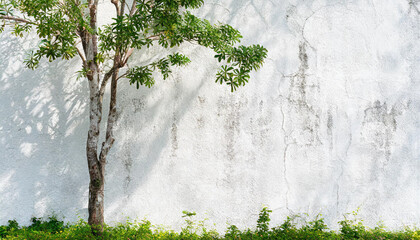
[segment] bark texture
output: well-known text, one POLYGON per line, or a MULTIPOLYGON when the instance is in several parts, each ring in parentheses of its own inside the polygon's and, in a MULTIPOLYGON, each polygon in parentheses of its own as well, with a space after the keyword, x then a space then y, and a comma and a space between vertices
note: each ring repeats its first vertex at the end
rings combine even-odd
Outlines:
MULTIPOLYGON (((117 113, 116 108, 117 104, 117 85, 119 69, 126 64, 126 59, 122 61, 120 50, 116 50, 112 68, 101 77, 101 72, 99 64, 96 60, 98 49, 97 35, 91 33, 81 28, 78 34, 82 41, 84 56, 81 55, 84 67, 87 71, 87 77, 90 92, 89 99, 89 117, 90 125, 87 138, 86 149, 88 167, 90 176, 88 209, 89 213, 88 223, 92 226, 94 233, 100 235, 103 230, 104 220, 104 201, 105 169, 107 156, 115 141, 113 132, 115 123, 117 119, 117 113), (102 117, 103 101, 103 97, 107 83, 111 78, 111 96, 109 106, 109 112, 107 122, 105 139, 100 149, 98 150, 100 133, 101 132, 100 125, 102 117)), ((97 25, 96 20, 98 0, 89 0, 90 28, 97 30, 97 25)), ((117 1, 113 1, 116 7, 117 14, 122 14, 117 1)))

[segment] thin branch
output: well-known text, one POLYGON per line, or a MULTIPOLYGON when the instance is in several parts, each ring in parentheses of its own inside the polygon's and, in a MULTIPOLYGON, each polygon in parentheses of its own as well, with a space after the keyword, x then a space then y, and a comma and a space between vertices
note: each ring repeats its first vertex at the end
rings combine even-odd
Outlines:
POLYGON ((25 19, 11 16, 0 16, 0 19, 8 20, 12 21, 25 23, 30 24, 36 25, 37 24, 33 22, 25 19))
POLYGON ((86 68, 87 64, 86 59, 83 54, 78 47, 75 46, 76 49, 79 55, 83 62, 83 64, 86 68))
POLYGON ((126 2, 125 1, 125 5, 128 10, 130 10, 130 7, 128 3, 126 2))
POLYGON ((128 60, 131 56, 134 51, 134 48, 129 48, 131 49, 127 50, 125 54, 123 55, 122 59, 121 63, 122 61, 122 67, 125 66, 128 61, 128 60))
POLYGON ((161 33, 154 35, 152 35, 148 37, 145 38, 147 39, 156 40, 160 39, 159 38, 163 33, 162 31, 161 33))
POLYGON ((121 0, 120 17, 121 16, 125 15, 124 14, 125 8, 126 3, 125 5, 126 1, 125 0, 121 0))
POLYGON ((100 163, 105 165, 106 161, 106 157, 113 144, 115 140, 114 135, 114 126, 116 122, 117 118, 116 106, 117 102, 117 86, 118 74, 118 70, 117 70, 112 73, 111 88, 110 101, 108 117, 106 134, 106 138, 104 142, 102 144, 100 155, 100 163))
POLYGON ((118 80, 122 78, 123 78, 128 75, 128 70, 127 72, 119 76, 117 79, 118 80))
POLYGON ((136 0, 133 0, 132 6, 130 10, 130 17, 134 15, 137 10, 136 5, 137 1, 136 3, 136 0))
POLYGON ((111 0, 111 2, 115 7, 117 15, 118 16, 120 16, 120 8, 118 2, 120 1, 116 0, 111 0))
POLYGON ((104 76, 101 84, 99 92, 100 96, 104 96, 103 95, 105 91, 106 86, 111 76, 112 76, 116 69, 114 65, 104 76))

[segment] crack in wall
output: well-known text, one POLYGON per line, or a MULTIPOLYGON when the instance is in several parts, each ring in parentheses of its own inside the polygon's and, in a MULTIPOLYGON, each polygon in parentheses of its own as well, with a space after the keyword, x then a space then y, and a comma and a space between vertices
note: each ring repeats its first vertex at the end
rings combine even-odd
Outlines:
POLYGON ((282 115, 282 123, 281 128, 283 132, 285 147, 283 154, 283 165, 284 169, 283 173, 283 177, 286 184, 286 197, 285 195, 286 209, 288 209, 289 211, 288 205, 288 201, 289 187, 289 183, 287 177, 287 169, 286 164, 287 156, 287 152, 289 145, 287 142, 288 138, 288 135, 286 134, 285 123, 285 115, 282 107, 280 108, 282 115))
POLYGON ((282 122, 281 127, 283 134, 283 138, 285 146, 283 153, 283 180, 285 181, 286 187, 285 199, 286 207, 287 210, 291 211, 291 209, 289 209, 289 201, 290 185, 287 176, 288 176, 287 171, 287 159, 288 155, 287 154, 289 147, 293 144, 297 144, 295 139, 294 138, 291 142, 289 139, 291 135, 286 132, 285 123, 286 117, 282 106, 280 110, 282 114, 282 122))
POLYGON ((297 5, 290 4, 286 11, 286 20, 289 25, 290 23, 290 30, 294 31, 297 36, 298 34, 300 39, 301 38, 305 44, 307 44, 312 50, 316 51, 316 48, 312 46, 305 36, 305 32, 306 26, 308 21, 312 18, 318 13, 326 8, 335 6, 343 3, 336 3, 332 4, 328 4, 311 11, 310 15, 305 14, 307 17, 302 16, 298 14, 298 12, 297 5))

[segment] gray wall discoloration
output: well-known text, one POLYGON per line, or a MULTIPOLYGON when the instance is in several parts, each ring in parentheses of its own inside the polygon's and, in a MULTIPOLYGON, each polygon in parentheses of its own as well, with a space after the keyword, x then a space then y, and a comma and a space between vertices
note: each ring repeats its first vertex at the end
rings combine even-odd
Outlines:
POLYGON ((225 148, 225 154, 226 160, 224 171, 225 176, 223 180, 227 186, 231 186, 234 184, 235 164, 237 159, 236 155, 238 150, 238 139, 241 128, 240 114, 242 109, 246 107, 247 101, 246 99, 240 99, 239 101, 231 97, 227 99, 220 97, 217 104, 218 110, 218 115, 225 116, 223 121, 225 133, 223 141, 225 148))
POLYGON ((386 102, 375 101, 371 106, 365 109, 364 114, 362 133, 361 133, 364 141, 372 145, 375 150, 383 153, 387 162, 391 157, 391 150, 393 143, 393 136, 398 127, 397 121, 397 117, 401 115, 405 110, 408 106, 408 104, 405 106, 401 104, 395 105, 389 109, 386 102))
POLYGON ((132 105, 134 108, 134 113, 136 113, 140 112, 144 110, 146 106, 146 104, 143 98, 135 98, 130 101, 132 101, 132 105))
POLYGON ((300 127, 295 131, 291 132, 289 137, 293 138, 296 144, 303 145, 308 145, 308 146, 321 144, 318 131, 319 131, 320 119, 320 112, 316 103, 317 90, 319 86, 315 83, 308 83, 308 78, 311 78, 308 74, 308 62, 307 47, 306 43, 299 43, 299 60, 300 64, 298 72, 292 75, 287 77, 290 81, 290 85, 287 98, 288 104, 287 116, 293 125, 300 127))
POLYGON ((177 136, 178 134, 178 130, 176 122, 176 118, 174 118, 171 128, 171 144, 172 148, 171 153, 172 156, 176 157, 176 152, 178 148, 178 141, 177 136))

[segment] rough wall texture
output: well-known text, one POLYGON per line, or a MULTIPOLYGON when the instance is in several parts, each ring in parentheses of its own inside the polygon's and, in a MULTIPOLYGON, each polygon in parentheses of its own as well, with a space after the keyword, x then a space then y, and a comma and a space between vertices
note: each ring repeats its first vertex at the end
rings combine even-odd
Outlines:
MULTIPOLYGON (((396 227, 420 222, 420 44, 420 1, 414 0, 206 0, 205 6, 195 13, 214 22, 218 20, 231 24, 242 32, 244 44, 259 43, 268 48, 269 56, 264 67, 252 77, 252 82, 232 95, 227 87, 214 84, 214 77, 217 66, 211 51, 192 45, 185 45, 180 48, 194 60, 188 67, 180 69, 166 82, 160 81, 151 89, 137 90, 125 82, 119 86, 120 95, 117 140, 109 158, 106 187, 106 222, 120 221, 127 217, 140 218, 146 217, 155 223, 177 226, 182 223, 181 214, 182 210, 197 211, 200 218, 208 217, 222 229, 227 222, 241 226, 252 226, 263 203, 273 209, 273 222, 278 223, 296 213, 323 214, 329 224, 336 222, 345 214, 360 207, 360 215, 370 226, 381 219, 387 226, 396 227)), ((76 80, 76 72, 81 64, 77 60, 41 64, 40 69, 33 71, 23 68, 22 59, 36 42, 31 36, 24 39, 17 39, 2 34, 0 41, 0 225, 13 218, 24 224, 33 216, 44 216, 54 213, 71 221, 87 215, 88 176, 85 157, 85 142, 87 131, 87 85, 85 80, 76 80)), ((136 53, 138 63, 164 55, 157 49, 136 53)), ((103 3, 101 10, 106 13, 107 3, 103 3)))

